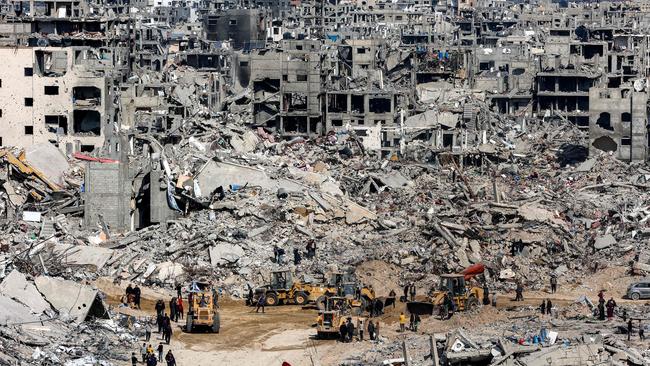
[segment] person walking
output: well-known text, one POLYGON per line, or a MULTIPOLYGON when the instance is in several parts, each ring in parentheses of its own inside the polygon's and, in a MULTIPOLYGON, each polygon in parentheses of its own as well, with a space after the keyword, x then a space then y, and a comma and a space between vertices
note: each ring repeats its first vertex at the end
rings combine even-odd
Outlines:
POLYGON ((632 323, 632 319, 631 318, 628 320, 627 327, 627 336, 628 334, 627 340, 629 341, 631 340, 631 336, 633 327, 632 323))
POLYGON ((401 333, 405 332, 406 317, 404 313, 402 312, 401 312, 399 317, 400 331, 401 333))
POLYGON ((369 320, 367 327, 368 334, 370 341, 375 340, 375 336, 374 331, 375 333, 375 328, 374 324, 372 320, 369 320))
POLYGON ((389 298, 393 298, 392 305, 394 309, 396 305, 396 293, 394 289, 391 289, 390 293, 389 294, 389 298))
POLYGON ((172 334, 172 327, 170 323, 166 328, 165 331, 165 338, 166 344, 170 345, 170 342, 172 334))
POLYGON ((545 315, 546 313, 546 302, 547 301, 543 300, 540 306, 540 309, 541 315, 545 315))
POLYGON ((364 331, 365 329, 364 324, 364 320, 360 318, 359 317, 357 327, 359 334, 359 341, 363 342, 364 340, 364 331))
POLYGON ((171 350, 169 350, 165 357, 165 360, 167 364, 167 366, 176 366, 176 363, 174 355, 173 355, 171 350))
POLYGON ((177 299, 174 297, 172 297, 169 303, 170 311, 170 320, 173 321, 177 321, 177 316, 176 312, 177 308, 177 299))
POLYGON ((355 327, 353 323, 351 318, 348 318, 347 329, 348 335, 348 339, 350 342, 352 341, 354 337, 354 333, 355 327))
POLYGON ((158 361, 161 362, 162 362, 163 358, 163 344, 161 343, 160 342, 157 348, 158 354, 158 361))
POLYGON ((301 255, 299 250, 297 247, 293 249, 294 260, 294 264, 297 265, 299 265, 301 262, 301 255))
POLYGON ((556 293, 557 289, 557 277, 555 274, 551 274, 550 281, 551 293, 556 293))
POLYGON ((133 290, 134 300, 135 305, 137 309, 141 309, 140 305, 141 299, 141 290, 137 284, 133 290))
POLYGON ((265 293, 262 293, 258 299, 257 304, 256 313, 258 313, 260 308, 262 309, 262 313, 266 312, 265 311, 265 307, 266 297, 265 293))
POLYGON ((406 284, 403 291, 404 294, 402 300, 401 298, 401 302, 407 302, 408 300, 409 284, 406 284))
POLYGON ((490 300, 489 293, 490 295, 489 289, 486 283, 485 283, 483 287, 483 297, 482 301, 484 306, 486 306, 490 304, 490 300))
POLYGON ((550 299, 547 299, 546 302, 546 314, 550 316, 552 313, 552 303, 550 299))
POLYGON ((142 361, 143 363, 146 362, 147 357, 148 353, 148 349, 145 342, 143 344, 140 351, 141 351, 142 361))
POLYGON ((519 280, 517 283, 516 292, 516 296, 515 301, 522 301, 524 300, 523 295, 523 286, 521 282, 519 280))
POLYGON ((412 313, 411 312, 409 319, 409 330, 413 331, 414 329, 415 315, 412 313))
POLYGON ((341 342, 345 343, 347 340, 347 323, 345 322, 341 322, 340 326, 339 324, 339 328, 340 338, 341 342))
POLYGON ((641 341, 644 341, 645 339, 644 330, 644 326, 641 324, 641 320, 639 320, 639 337, 641 341))
POLYGON ((608 321, 611 321, 614 315, 615 308, 617 305, 613 298, 611 298, 607 301, 606 305, 607 311, 607 315, 608 321))
POLYGON ((158 364, 156 357, 153 355, 149 355, 151 356, 148 356, 146 363, 147 366, 157 366, 157 362, 158 364))
POLYGON ((176 320, 177 322, 180 317, 182 321, 183 317, 183 298, 179 296, 177 301, 176 302, 176 320))
POLYGON ((149 342, 151 335, 151 326, 147 320, 147 323, 145 325, 145 341, 148 342, 149 342))
POLYGON ((410 287, 409 288, 410 297, 410 301, 415 301, 416 292, 416 288, 414 283, 411 283, 410 287))
MULTIPOLYGON (((138 359, 135 352, 132 352, 131 359, 132 366, 136 366, 138 363, 138 359)), ((144 363, 144 360, 143 361, 144 363)))
POLYGON ((176 286, 177 297, 180 298, 182 297, 182 287, 180 283, 177 283, 176 286))
POLYGON ((413 331, 416 332, 418 331, 419 323, 420 325, 421 320, 420 316, 417 314, 415 314, 414 324, 414 328, 413 331))

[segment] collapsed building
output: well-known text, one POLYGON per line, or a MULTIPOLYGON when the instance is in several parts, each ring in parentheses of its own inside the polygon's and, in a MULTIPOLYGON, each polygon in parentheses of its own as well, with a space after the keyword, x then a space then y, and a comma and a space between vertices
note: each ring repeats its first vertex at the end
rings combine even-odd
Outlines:
MULTIPOLYGON (((125 361, 107 346, 131 347, 135 331, 129 317, 117 314, 118 326, 106 319, 111 314, 97 290, 84 283, 105 276, 165 288, 200 273, 221 281, 231 297, 242 298, 247 285, 261 283, 262 273, 280 267, 266 258, 274 246, 296 249, 296 242, 316 240, 326 254, 302 264, 301 271, 322 274, 324 268, 381 261, 401 268, 400 286, 414 279, 432 288, 440 274, 487 261, 487 280, 494 291, 512 291, 516 279, 537 290, 550 269, 575 279, 591 258, 600 266, 632 266, 635 272, 650 273, 649 249, 636 238, 646 238, 649 141, 648 77, 650 70, 650 6, 647 1, 592 2, 483 0, 227 1, 5 1, 0 8, 0 229, 0 281, 0 301, 11 313, 0 315, 0 328, 40 321, 55 322, 62 333, 103 329, 102 338, 86 348, 102 360, 125 361), (12 280, 36 298, 6 294, 12 280), (74 303, 63 295, 76 291, 84 296, 74 303), (70 315, 71 306, 85 309, 70 315)), ((478 336, 481 345, 455 330, 441 339, 427 339, 449 364, 539 364, 542 358, 587 364, 626 359, 629 364, 646 364, 640 351, 619 341, 623 333, 612 333, 599 340, 558 330, 571 347, 515 345, 511 339, 478 336)), ((1 346, 18 350, 0 361, 15 364, 28 358, 32 346, 46 344, 28 327, 0 333, 1 346)), ((392 339, 370 355, 345 355, 349 361, 378 363, 396 348, 392 339)), ((594 307, 586 299, 575 306, 584 315, 594 307)), ((578 315, 565 317, 565 329, 581 322, 578 315)), ((51 333, 52 343, 63 336, 51 333)))

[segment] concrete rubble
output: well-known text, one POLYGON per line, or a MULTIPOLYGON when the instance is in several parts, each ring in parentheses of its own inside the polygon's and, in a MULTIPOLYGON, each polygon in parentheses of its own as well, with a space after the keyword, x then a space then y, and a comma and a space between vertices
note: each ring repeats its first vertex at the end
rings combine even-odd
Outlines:
MULTIPOLYGON (((0 332, 0 364, 114 364, 127 361, 140 333, 129 317, 107 305, 108 296, 93 285, 100 278, 168 291, 199 276, 211 279, 233 300, 243 301, 250 287, 264 284, 270 272, 288 267, 274 260, 274 247, 304 253, 307 243, 316 242, 318 256, 289 266, 304 277, 323 278, 327 273, 376 261, 399 268, 400 276, 389 281, 399 288, 415 281, 424 293, 437 286, 440 277, 482 262, 490 293, 508 294, 520 283, 528 291, 544 291, 553 274, 585 294, 548 326, 556 339, 533 342, 542 322, 530 314, 475 328, 456 326, 448 332, 407 338, 413 360, 400 354, 402 345, 397 339, 383 339, 372 352, 352 350, 340 364, 429 364, 433 346, 441 356, 440 364, 565 365, 650 365, 650 355, 643 345, 624 342, 625 335, 590 321, 595 289, 586 290, 585 278, 615 267, 639 278, 650 274, 650 187, 648 109, 650 4, 646 1, 589 2, 585 1, 441 0, 430 2, 352 1, 228 2, 112 1, 79 2, 49 0, 42 2, 3 2, 0 8, 0 57, 8 63, 0 71, 0 332), (68 341, 72 333, 80 336, 78 344, 68 341)), ((629 309, 644 320, 645 305, 632 304, 629 309)), ((501 311, 519 315, 521 308, 501 311)))

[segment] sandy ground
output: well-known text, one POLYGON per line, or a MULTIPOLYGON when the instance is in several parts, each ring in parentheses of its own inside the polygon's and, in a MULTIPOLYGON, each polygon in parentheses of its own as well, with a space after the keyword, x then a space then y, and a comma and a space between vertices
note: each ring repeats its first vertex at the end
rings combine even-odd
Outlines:
MULTIPOLYGON (((337 364, 351 351, 371 350, 375 346, 370 342, 343 344, 333 340, 315 340, 315 330, 312 326, 315 322, 317 314, 316 309, 304 309, 298 306, 267 307, 264 314, 256 312, 239 301, 223 300, 220 305, 221 329, 220 334, 204 333, 185 334, 182 329, 183 321, 174 324, 174 332, 170 347, 179 365, 201 366, 206 365, 279 365, 285 361, 293 365, 312 365, 312 359, 324 366, 337 364)), ((497 307, 484 307, 478 312, 456 315, 446 322, 433 317, 424 317, 420 333, 441 333, 460 327, 469 328, 507 320, 516 317, 537 314, 537 308, 543 299, 550 298, 555 306, 561 309, 575 302, 578 297, 585 295, 596 303, 599 289, 606 289, 606 298, 613 297, 620 306, 633 302, 622 298, 629 284, 639 279, 626 274, 625 268, 607 268, 594 275, 587 275, 573 284, 566 284, 561 278, 558 292, 552 295, 548 289, 540 291, 524 291, 525 302, 514 302, 514 293, 498 294, 497 307), (518 311, 501 311, 507 309, 518 311)), ((371 261, 361 268, 361 273, 381 294, 391 288, 396 287, 399 269, 371 261), (395 280, 382 282, 381 278, 392 278, 395 280)), ((116 309, 123 313, 139 317, 153 316, 155 301, 160 298, 168 300, 174 293, 143 288, 142 310, 128 309, 116 309)), ((380 318, 382 335, 391 339, 400 337, 397 320, 401 311, 405 311, 405 304, 398 303, 395 308, 389 307, 380 318)), ((127 283, 115 286, 109 279, 100 279, 95 283, 107 296, 107 302, 116 307, 127 283)), ((159 334, 153 332, 151 343, 157 345, 159 334)), ((638 301, 634 304, 642 304, 648 301, 638 301)), ((165 345, 165 353, 169 347, 165 345)))

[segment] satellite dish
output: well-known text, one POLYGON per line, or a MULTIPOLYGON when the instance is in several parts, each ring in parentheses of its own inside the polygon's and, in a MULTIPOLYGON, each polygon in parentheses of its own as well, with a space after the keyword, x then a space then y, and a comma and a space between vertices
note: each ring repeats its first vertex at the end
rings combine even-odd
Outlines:
POLYGON ((645 79, 639 79, 635 80, 633 85, 636 92, 640 92, 644 91, 646 84, 645 79))

